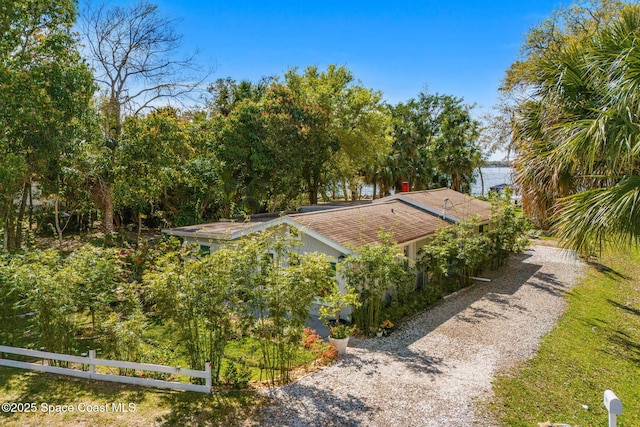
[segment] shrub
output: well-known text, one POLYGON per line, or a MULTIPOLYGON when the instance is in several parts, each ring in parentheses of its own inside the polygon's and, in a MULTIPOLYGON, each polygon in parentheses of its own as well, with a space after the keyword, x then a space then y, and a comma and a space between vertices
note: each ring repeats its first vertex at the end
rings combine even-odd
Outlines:
POLYGON ((246 388, 251 378, 251 371, 246 362, 242 360, 237 361, 239 362, 229 362, 224 372, 223 376, 223 380, 226 384, 231 386, 236 389, 246 388))
POLYGON ((381 318, 381 313, 385 303, 385 294, 400 300, 406 300, 410 289, 414 290, 415 276, 409 267, 407 259, 393 243, 389 234, 382 233, 380 237, 383 243, 366 245, 358 249, 358 254, 347 257, 340 265, 340 272, 347 280, 349 286, 353 288, 358 296, 358 305, 351 316, 362 332, 366 334, 373 334, 379 325, 381 318))

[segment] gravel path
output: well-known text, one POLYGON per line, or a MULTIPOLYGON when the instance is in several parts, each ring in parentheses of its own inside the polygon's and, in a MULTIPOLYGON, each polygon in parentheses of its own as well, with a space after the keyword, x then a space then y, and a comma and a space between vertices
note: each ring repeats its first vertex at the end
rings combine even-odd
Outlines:
POLYGON ((274 398, 274 405, 265 411, 262 425, 287 426, 492 426, 497 422, 475 414, 474 402, 489 398, 491 393, 491 380, 496 372, 534 355, 541 335, 551 330, 565 306, 563 295, 575 282, 582 270, 582 264, 565 251, 553 247, 534 246, 522 254, 512 257, 506 267, 486 274, 492 283, 480 283, 446 299, 443 303, 403 324, 389 336, 361 341, 334 365, 324 368, 285 387, 264 391, 274 398))

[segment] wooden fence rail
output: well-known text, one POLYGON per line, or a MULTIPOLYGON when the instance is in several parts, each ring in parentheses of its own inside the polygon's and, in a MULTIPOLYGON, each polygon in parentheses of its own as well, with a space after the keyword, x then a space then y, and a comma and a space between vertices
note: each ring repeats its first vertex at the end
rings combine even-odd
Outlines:
POLYGON ((90 379, 123 383, 152 387, 184 390, 211 393, 211 364, 206 362, 204 371, 194 370, 153 364, 100 359, 95 357, 95 350, 90 350, 87 356, 76 356, 0 345, 0 353, 12 354, 26 356, 43 360, 54 360, 82 364, 88 367, 88 371, 77 369, 51 366, 40 363, 24 362, 0 357, 0 366, 4 366, 39 371, 90 379), (96 373, 95 366, 100 366, 120 368, 180 375, 197 378, 205 379, 205 385, 200 385, 120 375, 96 373))

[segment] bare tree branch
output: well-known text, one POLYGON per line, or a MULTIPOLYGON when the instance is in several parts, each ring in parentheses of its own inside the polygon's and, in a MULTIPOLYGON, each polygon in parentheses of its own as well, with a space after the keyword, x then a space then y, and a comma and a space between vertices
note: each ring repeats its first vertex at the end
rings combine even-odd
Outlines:
POLYGON ((87 45, 91 63, 94 67, 96 80, 105 94, 111 111, 106 115, 116 122, 112 128, 114 132, 113 137, 118 138, 123 117, 128 112, 136 113, 160 99, 182 97, 197 89, 210 76, 210 70, 200 70, 195 63, 197 52, 182 58, 176 56, 181 45, 182 37, 175 32, 176 19, 163 16, 156 5, 145 0, 142 0, 132 6, 116 6, 108 8, 104 5, 86 9, 81 20, 81 31, 87 45))
MULTIPOLYGON (((176 20, 162 15, 156 5, 145 0, 140 0, 133 5, 107 7, 103 5, 86 8, 80 20, 80 30, 84 39, 97 82, 104 97, 101 107, 105 118, 104 131, 106 138, 113 143, 110 148, 115 155, 121 135, 125 116, 129 114, 135 115, 147 108, 153 108, 160 99, 181 102, 200 87, 210 74, 210 70, 202 70, 196 63, 196 52, 185 57, 179 56, 182 38, 175 31, 176 20)), ((113 211, 110 170, 105 170, 97 178, 92 192, 99 197, 103 215, 103 226, 106 232, 113 232, 113 211)))

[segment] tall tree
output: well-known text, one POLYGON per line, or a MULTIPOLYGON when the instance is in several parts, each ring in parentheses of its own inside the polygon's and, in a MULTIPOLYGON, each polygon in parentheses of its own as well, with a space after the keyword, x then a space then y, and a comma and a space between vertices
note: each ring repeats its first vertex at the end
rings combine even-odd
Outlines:
POLYGON ((214 114, 219 114, 223 116, 228 116, 235 107, 243 100, 247 99, 256 102, 261 100, 270 84, 275 79, 271 77, 262 77, 256 84, 246 79, 238 82, 230 77, 219 79, 208 85, 207 90, 211 95, 211 99, 209 99, 208 104, 210 111, 214 114))
POLYGON ((285 83, 295 94, 298 99, 314 112, 315 119, 305 134, 306 144, 306 154, 302 172, 306 187, 309 203, 316 204, 318 200, 318 194, 322 186, 326 181, 329 161, 340 148, 338 138, 332 126, 332 118, 339 105, 341 95, 353 79, 353 74, 344 67, 338 67, 331 65, 323 72, 319 71, 317 67, 309 66, 300 74, 297 68, 290 69, 285 75, 285 83))
MULTIPOLYGON (((102 111, 104 115, 104 140, 100 142, 102 149, 108 152, 112 162, 119 147, 125 116, 138 113, 153 106, 161 99, 179 99, 192 92, 205 78, 196 75, 193 55, 185 58, 177 58, 177 51, 181 44, 181 38, 175 31, 176 20, 162 15, 156 4, 142 0, 126 7, 116 6, 109 8, 104 5, 86 9, 82 21, 81 30, 88 49, 88 55, 95 70, 95 76, 102 93, 102 111)), ((114 232, 113 215, 113 173, 114 165, 107 162, 102 168, 95 168, 92 180, 92 190, 102 211, 103 227, 106 233, 114 232)))
POLYGON ((315 119, 304 132, 305 141, 300 148, 305 150, 303 165, 303 173, 310 204, 316 204, 319 191, 333 180, 351 181, 352 186, 356 185, 356 180, 365 174, 366 168, 377 160, 377 155, 388 152, 391 144, 389 114, 382 104, 382 94, 357 84, 351 71, 344 67, 330 65, 324 72, 313 66, 308 66, 301 74, 296 67, 291 69, 285 74, 285 84, 292 90, 299 102, 307 111, 311 111, 315 119))
POLYGON ((598 26, 596 31, 586 37, 561 45, 555 54, 538 62, 538 79, 532 81, 532 99, 521 107, 518 118, 519 131, 517 143, 520 156, 517 163, 517 181, 532 201, 529 205, 540 206, 544 220, 550 213, 556 229, 568 245, 579 250, 590 250, 603 243, 626 243, 640 239, 640 212, 638 208, 640 200, 640 133, 637 119, 640 103, 638 95, 640 51, 636 46, 640 40, 640 6, 627 5, 605 25, 598 26))
POLYGON ((412 99, 405 103, 400 103, 395 106, 390 107, 392 112, 394 129, 393 134, 394 139, 391 152, 386 159, 386 164, 393 173, 391 185, 387 187, 387 191, 393 188, 398 192, 402 182, 409 182, 410 188, 417 189, 426 189, 432 187, 437 178, 433 159, 430 153, 430 147, 437 133, 437 127, 432 109, 432 97, 428 97, 421 93, 418 100, 412 99))
POLYGON ((433 142, 431 154, 434 158, 437 171, 446 177, 452 190, 468 192, 473 181, 473 172, 483 163, 482 152, 478 142, 480 123, 471 117, 472 106, 463 103, 463 99, 445 95, 436 96, 434 106, 438 133, 433 142))
POLYGON ((463 103, 463 100, 449 95, 431 94, 422 91, 416 99, 411 99, 405 104, 401 103, 391 108, 394 119, 394 140, 391 153, 380 166, 391 174, 389 187, 399 190, 401 183, 407 181, 413 189, 423 189, 446 185, 457 191, 468 191, 473 180, 473 172, 482 162, 482 153, 478 142, 480 123, 471 116, 472 106, 463 103))
POLYGON ((166 107, 152 112, 146 116, 131 116, 126 119, 116 161, 117 166, 114 172, 114 198, 117 205, 130 208, 137 219, 138 227, 138 241, 140 238, 143 219, 148 214, 153 214, 158 210, 161 196, 169 190, 177 179, 179 169, 185 159, 185 154, 189 156, 191 149, 188 143, 185 122, 173 108, 166 107))
MULTIPOLYGON (((38 0, 16 1, 9 0, 2 3, 0 17, 0 29, 3 35, 0 45, 0 127, 2 131, 0 138, 0 153, 6 156, 0 164, 0 179, 3 185, 0 191, 0 216, 5 228, 4 247, 11 250, 20 247, 22 238, 22 222, 25 212, 26 202, 34 182, 56 181, 60 173, 60 157, 65 151, 65 144, 74 139, 75 133, 80 125, 80 118, 86 111, 94 89, 91 74, 77 51, 77 41, 70 32, 76 16, 75 2, 63 0, 38 0)), ((50 185, 48 191, 55 187, 50 185)))
MULTIPOLYGON (((517 116, 521 107, 532 100, 531 95, 539 75, 539 68, 543 62, 553 57, 567 44, 578 42, 596 33, 598 29, 607 26, 627 2, 618 0, 585 0, 576 2, 571 6, 554 11, 550 16, 529 30, 521 47, 519 57, 507 70, 501 85, 498 102, 493 111, 485 117, 486 125, 483 144, 490 150, 504 149, 509 157, 517 152, 517 144, 521 136, 518 129, 519 123, 517 116)), ((523 197, 523 204, 538 212, 545 212, 544 202, 535 208, 523 197)))

